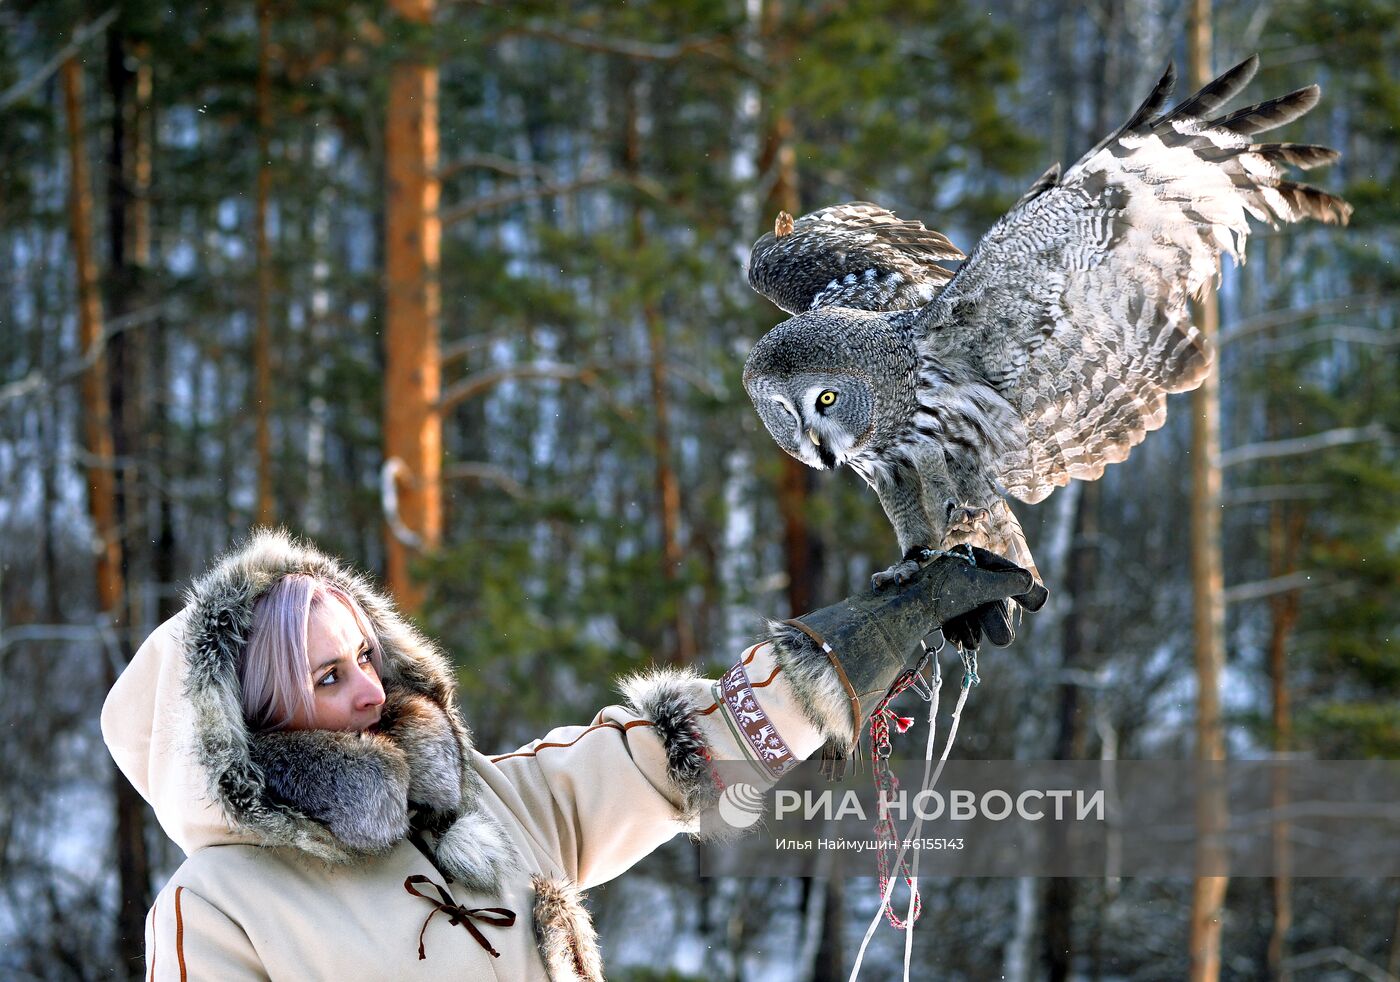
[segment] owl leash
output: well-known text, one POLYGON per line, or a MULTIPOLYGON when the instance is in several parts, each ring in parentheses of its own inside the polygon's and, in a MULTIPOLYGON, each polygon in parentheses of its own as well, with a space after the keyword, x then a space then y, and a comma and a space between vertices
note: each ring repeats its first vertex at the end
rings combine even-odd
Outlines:
MULTIPOLYGON (((932 650, 921 640, 922 656, 916 665, 897 678, 870 717, 871 757, 878 800, 888 800, 900 784, 887 763, 891 752, 890 727, 902 734, 912 726, 914 718, 897 716, 888 704, 906 689, 913 689, 928 705, 928 731, 921 794, 931 791, 936 785, 948 758, 971 687, 980 683, 977 671, 977 648, 954 642, 964 667, 959 696, 950 720, 950 727, 937 767, 932 766, 942 679, 940 657, 948 642, 940 629, 937 644, 932 650), (923 674, 926 666, 931 670, 927 679, 923 674)), ((882 918, 888 918, 892 926, 905 932, 903 979, 909 982, 912 953, 913 928, 921 913, 921 901, 917 885, 920 851, 914 850, 912 865, 905 860, 911 842, 919 838, 924 820, 917 809, 909 836, 900 841, 895 824, 888 811, 883 811, 874 831, 878 839, 891 845, 877 850, 881 902, 865 933, 848 981, 857 982, 864 956, 882 918), (904 880, 909 890, 909 900, 904 919, 895 914, 891 897, 899 878, 904 880), (892 865, 887 855, 897 841, 900 847, 892 865)))

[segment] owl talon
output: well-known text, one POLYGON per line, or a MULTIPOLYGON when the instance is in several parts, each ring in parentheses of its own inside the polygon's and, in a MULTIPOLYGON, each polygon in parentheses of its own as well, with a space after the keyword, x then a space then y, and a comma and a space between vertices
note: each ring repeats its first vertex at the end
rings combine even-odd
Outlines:
POLYGON ((990 530, 990 512, 987 508, 965 506, 957 507, 949 501, 947 522, 944 535, 945 543, 965 544, 987 534, 990 530))
POLYGON ((873 589, 880 590, 891 585, 899 586, 908 582, 918 573, 922 566, 919 562, 911 560, 904 560, 882 571, 873 574, 871 580, 873 589))
POLYGON ((920 546, 914 547, 907 551, 902 561, 884 570, 873 574, 871 580, 873 589, 879 590, 892 584, 897 586, 909 582, 926 565, 934 559, 944 555, 942 551, 920 546))

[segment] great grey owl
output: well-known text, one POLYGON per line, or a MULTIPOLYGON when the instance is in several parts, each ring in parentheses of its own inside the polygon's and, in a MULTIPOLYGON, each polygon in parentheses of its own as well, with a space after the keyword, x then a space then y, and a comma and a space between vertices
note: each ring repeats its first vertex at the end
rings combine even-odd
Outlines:
POLYGON ((794 221, 786 214, 753 246, 748 275, 751 286, 793 315, 758 341, 745 363, 743 383, 767 429, 782 449, 815 469, 849 465, 876 491, 897 535, 903 560, 873 577, 876 587, 906 579, 934 552, 965 543, 991 549, 1038 574, 1019 523, 1004 496, 1037 503, 1072 479, 1093 480, 1165 421, 1165 394, 1195 389, 1205 378, 1214 353, 1190 320, 1188 300, 1218 277, 1222 252, 1242 262, 1249 217, 1274 224, 1310 218, 1345 224, 1352 208, 1336 196, 1283 178, 1283 164, 1307 169, 1336 160, 1337 152, 1320 146, 1251 142, 1253 136, 1303 116, 1320 98, 1316 85, 1222 116, 1215 113, 1253 77, 1259 63, 1253 56, 1164 113, 1176 78, 1171 66, 1132 118, 1062 174, 1056 164, 989 230, 955 274, 935 261, 962 257, 945 237, 872 204, 855 202, 822 209, 794 221))

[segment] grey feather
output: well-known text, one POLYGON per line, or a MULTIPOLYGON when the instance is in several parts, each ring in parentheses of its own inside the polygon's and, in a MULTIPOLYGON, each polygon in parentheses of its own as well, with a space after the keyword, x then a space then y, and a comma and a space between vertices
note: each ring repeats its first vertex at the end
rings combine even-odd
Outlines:
MULTIPOLYGON (((1167 394, 1195 389, 1208 373, 1214 354, 1191 320, 1189 300, 1218 277, 1223 254, 1242 261, 1251 220, 1274 223, 1312 219, 1345 225, 1352 208, 1335 195, 1284 179, 1284 166, 1314 167, 1337 158, 1328 148, 1286 143, 1252 144, 1247 137, 1296 118, 1317 103, 1315 86, 1211 120, 1210 116, 1242 90, 1258 67, 1251 57, 1164 113, 1176 75, 1171 66, 1131 118, 1062 174, 1053 167, 983 237, 961 267, 917 309, 900 309, 856 292, 782 322, 757 343, 745 365, 744 384, 767 429, 783 450, 816 468, 850 465, 876 490, 904 551, 966 543, 994 550, 1034 569, 1023 532, 1002 495, 1036 503, 1072 479, 1095 479, 1165 421, 1167 394)), ((765 285, 812 282, 850 251, 845 236, 862 234, 830 222, 798 249, 769 248, 758 274, 765 285)))
POLYGON ((748 270, 750 286, 790 313, 835 306, 872 310, 912 309, 928 301, 935 287, 947 281, 953 274, 938 261, 963 259, 963 254, 946 237, 915 220, 903 220, 878 205, 857 201, 825 208, 794 221, 781 214, 774 231, 764 234, 752 248, 748 270))

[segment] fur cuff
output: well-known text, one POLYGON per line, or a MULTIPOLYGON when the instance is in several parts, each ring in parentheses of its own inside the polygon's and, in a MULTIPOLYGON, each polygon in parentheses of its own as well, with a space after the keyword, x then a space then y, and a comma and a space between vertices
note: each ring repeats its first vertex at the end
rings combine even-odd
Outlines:
POLYGON ((604 982, 602 962, 594 926, 577 887, 565 880, 547 878, 537 874, 531 878, 535 896, 533 916, 536 943, 545 962, 550 982, 604 982))
POLYGON ((368 854, 384 854, 406 835, 408 830, 407 806, 410 770, 404 753, 383 735, 306 730, 259 733, 251 738, 249 751, 253 762, 262 771, 270 798, 324 825, 344 846, 368 854))
POLYGON ((849 750, 860 734, 852 734, 852 710, 850 698, 832 666, 828 656, 803 631, 784 623, 769 621, 767 640, 772 646, 775 659, 782 666, 784 675, 805 716, 835 747, 844 752, 849 750))
POLYGON ((672 785, 680 794, 683 817, 690 821, 717 801, 722 788, 711 762, 711 750, 696 718, 698 710, 693 693, 703 689, 703 683, 693 671, 677 669, 658 669, 648 673, 631 676, 621 682, 620 687, 631 710, 642 718, 652 721, 665 749, 668 776, 672 785))

